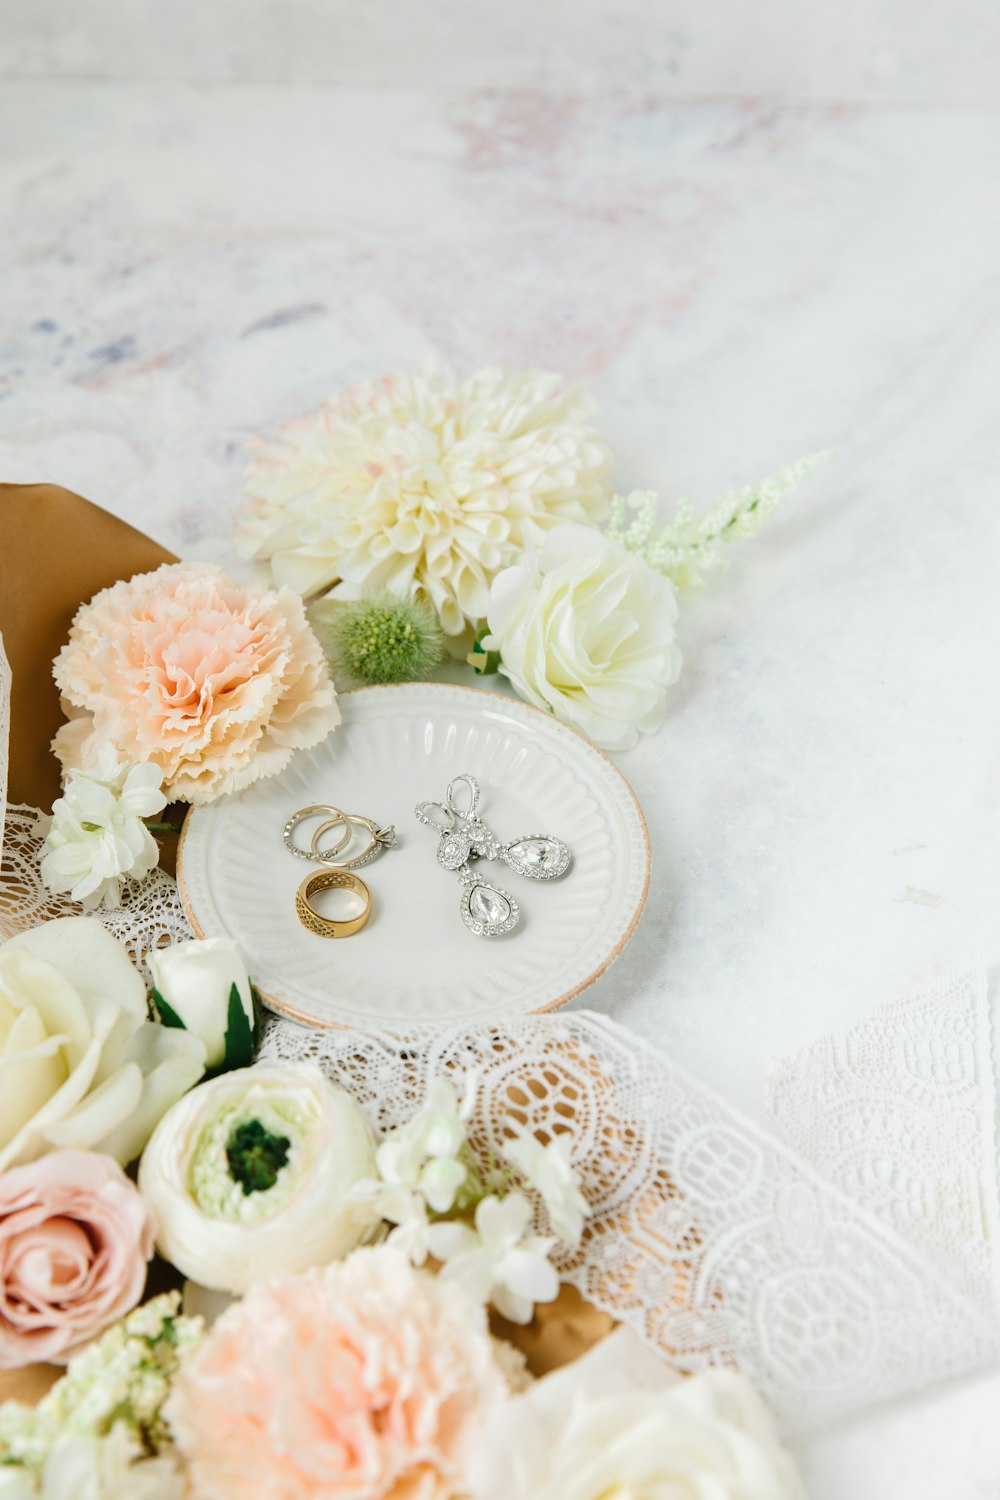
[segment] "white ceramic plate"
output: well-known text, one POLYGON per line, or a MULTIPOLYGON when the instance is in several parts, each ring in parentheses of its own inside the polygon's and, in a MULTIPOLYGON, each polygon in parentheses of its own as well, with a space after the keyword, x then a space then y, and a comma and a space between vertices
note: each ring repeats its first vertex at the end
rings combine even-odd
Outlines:
POLYGON ((644 817, 628 784, 612 762, 580 735, 529 705, 493 693, 450 685, 422 683, 354 690, 341 696, 344 724, 318 748, 295 755, 285 771, 188 815, 178 857, 178 883, 191 924, 201 936, 230 935, 241 944, 251 975, 270 1007, 320 1027, 459 1020, 557 1008, 598 977, 627 943, 643 908, 649 879, 649 846, 644 817), (479 864, 483 875, 516 896, 522 916, 515 931, 487 939, 470 933, 460 917, 460 882, 436 863, 436 835, 413 816, 418 800, 442 800, 450 780, 463 771, 481 782, 480 815, 502 840, 546 831, 565 841, 573 854, 569 871, 557 881, 525 880, 498 861, 479 864), (314 935, 301 927, 294 910, 295 889, 315 866, 293 857, 281 844, 282 825, 300 805, 327 802, 397 828, 397 844, 359 872, 373 891, 373 915, 359 934, 339 940, 314 935))

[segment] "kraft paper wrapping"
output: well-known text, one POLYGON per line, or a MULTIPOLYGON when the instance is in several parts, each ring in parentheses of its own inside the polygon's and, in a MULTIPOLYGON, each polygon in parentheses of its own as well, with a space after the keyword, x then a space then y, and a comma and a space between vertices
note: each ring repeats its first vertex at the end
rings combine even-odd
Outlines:
POLYGON ((540 1376, 577 1359, 612 1331, 616 1323, 610 1315, 586 1301, 574 1286, 564 1283, 555 1302, 538 1305, 532 1322, 522 1327, 495 1315, 490 1319, 493 1332, 519 1349, 524 1355, 532 1375, 540 1376))
POLYGON ((12 732, 10 749, 8 799, 48 811, 60 791, 60 768, 49 746, 64 718, 52 674, 52 661, 67 638, 70 624, 80 604, 113 583, 177 559, 148 537, 106 511, 58 485, 0 485, 0 629, 12 675, 12 732))
MULTIPOLYGON (((7 800, 48 810, 60 791, 60 767, 49 746, 64 717, 52 675, 52 661, 65 641, 76 610, 97 592, 119 580, 178 560, 159 544, 95 504, 57 485, 0 485, 0 633, 11 671, 11 724, 7 800)), ((539 1307, 532 1323, 523 1328, 496 1318, 494 1331, 522 1350, 532 1372, 539 1375, 579 1357, 614 1326, 611 1317, 585 1301, 576 1289, 565 1284, 555 1302, 539 1307)), ((36 1365, 0 1373, 0 1398, 36 1403, 62 1374, 60 1367, 36 1365)), ((175 851, 173 839, 161 844, 161 864, 170 869, 175 851)))

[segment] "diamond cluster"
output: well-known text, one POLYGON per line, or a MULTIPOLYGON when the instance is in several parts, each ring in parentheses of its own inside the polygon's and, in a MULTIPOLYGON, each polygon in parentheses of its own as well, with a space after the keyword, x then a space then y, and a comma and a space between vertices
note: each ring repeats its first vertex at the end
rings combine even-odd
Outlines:
POLYGON ((508 932, 518 924, 520 913, 518 903, 508 892, 475 874, 473 866, 478 860, 503 861, 516 873, 535 880, 552 880, 564 874, 570 862, 570 851, 563 841, 547 834, 531 833, 503 844, 477 814, 480 791, 478 779, 466 773, 454 778, 449 785, 444 803, 422 802, 414 808, 417 819, 440 832, 436 858, 445 869, 458 874, 462 884, 460 908, 463 920, 475 935, 492 936, 508 932), (464 781, 469 790, 468 805, 462 808, 456 805, 455 788, 464 781), (442 824, 430 813, 440 812, 445 820, 442 824))
POLYGON ((437 852, 438 861, 446 870, 453 871, 459 870, 467 861, 471 852, 471 844, 468 836, 460 830, 452 833, 443 835, 439 841, 437 852))

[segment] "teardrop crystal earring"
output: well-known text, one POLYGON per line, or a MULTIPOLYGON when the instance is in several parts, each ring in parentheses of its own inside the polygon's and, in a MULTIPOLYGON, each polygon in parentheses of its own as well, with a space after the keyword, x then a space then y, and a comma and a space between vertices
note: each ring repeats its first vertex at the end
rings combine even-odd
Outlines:
POLYGON ((548 880, 558 878, 567 871, 570 861, 570 851, 564 842, 552 835, 540 833, 524 834, 503 843, 483 822, 478 814, 480 788, 477 779, 466 772, 453 778, 447 789, 445 805, 468 834, 471 849, 482 858, 502 860, 516 873, 531 879, 548 880), (468 798, 462 797, 459 807, 457 789, 463 784, 468 788, 468 798))
POLYGON ((462 817, 450 805, 427 801, 417 804, 415 811, 416 818, 439 833, 437 859, 445 869, 458 874, 461 885, 460 915, 473 934, 486 937, 501 935, 512 930, 520 920, 520 910, 516 899, 499 886, 485 879, 470 867, 469 860, 478 854, 468 828, 462 826, 462 817))

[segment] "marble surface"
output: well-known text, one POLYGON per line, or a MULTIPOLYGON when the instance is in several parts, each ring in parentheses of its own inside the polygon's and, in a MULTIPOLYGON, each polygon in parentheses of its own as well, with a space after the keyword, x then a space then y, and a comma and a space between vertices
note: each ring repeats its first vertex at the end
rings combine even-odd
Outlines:
MULTIPOLYGON (((702 503, 809 450, 832 447, 837 457, 763 536, 733 554, 733 569, 689 601, 681 624, 686 666, 666 727, 621 761, 648 813, 655 857, 649 913, 619 963, 585 998, 664 1046, 746 1109, 758 1113, 768 1058, 852 1020, 970 956, 998 957, 1000 705, 996 692, 1000 327, 1000 118, 976 110, 745 102, 683 102, 582 92, 234 87, 20 80, 0 89, 0 473, 10 481, 57 480, 112 508, 182 554, 228 561, 246 440, 354 378, 415 362, 435 347, 464 370, 492 360, 553 366, 593 386, 617 457, 619 482, 702 503)), ((983 1500, 1000 1492, 999 1377, 980 1377, 819 1435, 801 1449, 813 1500, 983 1500)))
POLYGON ((141 0, 4 0, 0 30, 0 75, 314 83, 346 85, 585 90, 619 88, 702 97, 916 101, 994 107, 997 97, 1000 9, 993 0, 794 0, 607 0, 440 0, 418 6, 410 0, 233 0, 176 0, 170 5, 141 0))

